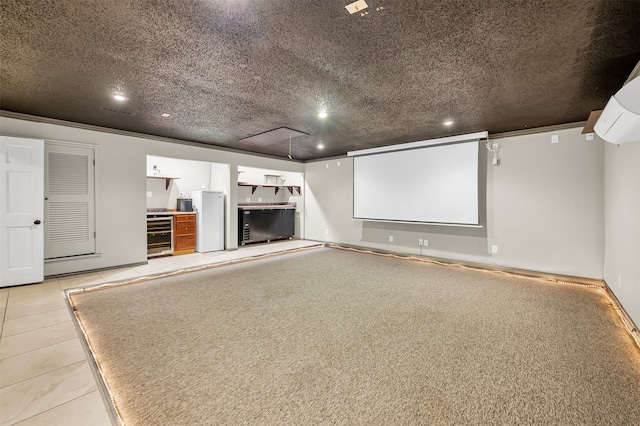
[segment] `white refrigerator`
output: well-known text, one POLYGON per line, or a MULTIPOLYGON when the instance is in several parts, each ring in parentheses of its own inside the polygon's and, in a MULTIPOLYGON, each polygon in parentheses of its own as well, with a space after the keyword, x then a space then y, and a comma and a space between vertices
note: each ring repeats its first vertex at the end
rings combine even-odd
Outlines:
POLYGON ((220 250, 224 250, 224 193, 212 191, 193 191, 191 194, 193 207, 196 214, 196 252, 207 252, 220 250))

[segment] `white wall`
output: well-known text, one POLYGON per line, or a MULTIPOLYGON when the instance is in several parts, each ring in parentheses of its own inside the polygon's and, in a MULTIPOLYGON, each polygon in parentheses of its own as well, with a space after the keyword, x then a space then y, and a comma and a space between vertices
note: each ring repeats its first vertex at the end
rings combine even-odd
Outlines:
MULTIPOLYGON (((3 135, 94 144, 98 147, 97 178, 97 224, 98 256, 69 259, 45 264, 45 275, 51 275, 112 267, 122 265, 146 262, 146 189, 147 155, 228 164, 231 178, 228 200, 234 212, 237 205, 238 190, 236 177, 238 164, 254 167, 295 172, 304 172, 304 165, 287 159, 282 160, 201 147, 173 143, 135 136, 126 136, 96 129, 89 130, 65 125, 4 117, 0 117, 0 130, 3 135)), ((229 229, 228 248, 237 249, 237 215, 232 213, 229 217, 229 229)))
POLYGON ((219 191, 228 194, 229 190, 230 174, 230 167, 228 164, 210 163, 210 179, 208 188, 204 188, 212 191, 219 191))
MULTIPOLYGON (((147 208, 165 208, 175 210, 177 206, 176 200, 179 196, 180 192, 183 192, 186 198, 190 198, 191 192, 201 190, 204 185, 205 190, 210 190, 212 164, 208 162, 178 159, 153 156, 147 156, 147 174, 152 175, 153 168, 154 164, 160 172, 160 176, 176 177, 177 179, 171 180, 168 190, 164 179, 147 179, 147 208)), ((224 186, 223 191, 227 191, 228 185, 228 179, 224 186)))
POLYGON ((482 230, 424 225, 359 221, 352 219, 352 201, 353 164, 351 158, 307 163, 305 171, 306 226, 305 235, 307 239, 342 243, 405 253, 421 253, 429 256, 545 272, 603 279, 604 232, 603 227, 603 141, 586 141, 579 128, 492 140, 502 145, 500 166, 491 166, 491 156, 487 157, 486 228, 482 230), (429 247, 420 249, 417 242, 420 238, 429 240, 429 247), (559 143, 551 144, 551 134, 559 135, 559 143), (498 254, 491 254, 491 245, 498 245, 498 254), (388 242, 391 234, 394 241, 388 242))
POLYGON ((607 283, 636 325, 640 325, 640 142, 632 142, 617 146, 605 142, 605 171, 604 176, 605 198, 605 237, 604 278, 607 283))
MULTIPOLYGON (((272 185, 277 184, 273 181, 265 182, 265 175, 269 174, 281 176, 278 184, 304 187, 304 174, 270 169, 247 167, 241 165, 238 168, 238 181, 259 185, 272 185)), ((300 204, 303 196, 294 190, 292 195, 286 188, 280 189, 276 195, 274 188, 259 188, 252 194, 252 187, 239 187, 239 202, 245 203, 276 202, 295 202, 300 204)))

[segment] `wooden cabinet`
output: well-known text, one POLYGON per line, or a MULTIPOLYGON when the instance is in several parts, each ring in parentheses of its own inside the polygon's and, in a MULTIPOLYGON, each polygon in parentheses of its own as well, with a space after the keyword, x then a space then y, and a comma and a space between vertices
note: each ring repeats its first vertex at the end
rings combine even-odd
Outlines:
POLYGON ((174 217, 174 228, 173 232, 174 238, 174 243, 173 250, 175 255, 194 253, 196 242, 196 213, 192 214, 176 214, 174 217))

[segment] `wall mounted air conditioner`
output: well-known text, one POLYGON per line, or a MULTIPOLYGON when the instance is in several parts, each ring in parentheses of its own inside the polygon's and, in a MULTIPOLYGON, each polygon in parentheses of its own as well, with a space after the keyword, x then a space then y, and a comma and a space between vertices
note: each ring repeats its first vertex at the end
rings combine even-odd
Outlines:
POLYGON ((636 77, 620 89, 616 94, 611 97, 594 127, 595 132, 603 139, 609 142, 617 144, 634 141, 640 141, 640 77, 636 77))

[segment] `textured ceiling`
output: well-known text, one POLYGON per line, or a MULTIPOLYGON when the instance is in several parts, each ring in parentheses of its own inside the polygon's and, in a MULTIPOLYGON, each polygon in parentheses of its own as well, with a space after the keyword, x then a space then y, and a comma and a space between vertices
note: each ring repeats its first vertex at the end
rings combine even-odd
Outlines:
POLYGON ((597 0, 457 1, 368 0, 369 8, 351 16, 344 7, 351 0, 145 0, 4 0, 0 3, 1 109, 10 111, 287 157, 289 142, 265 144, 239 140, 283 126, 310 134, 293 140, 292 158, 306 160, 343 154, 353 150, 485 130, 493 133, 586 120, 591 110, 603 108, 609 97, 619 89, 640 58, 640 1, 597 0), (130 98, 120 103, 111 96, 120 91, 130 98), (330 116, 322 120, 316 113, 325 107, 330 116), (448 118, 455 122, 448 128, 441 124, 448 118))

